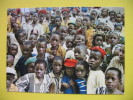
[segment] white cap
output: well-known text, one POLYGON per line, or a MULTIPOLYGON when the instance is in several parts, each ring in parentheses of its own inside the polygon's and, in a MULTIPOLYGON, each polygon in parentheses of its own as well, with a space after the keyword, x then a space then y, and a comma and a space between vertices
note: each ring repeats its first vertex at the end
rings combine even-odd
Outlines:
POLYGON ((14 68, 8 67, 6 67, 6 73, 8 73, 16 75, 16 70, 15 72, 14 68))

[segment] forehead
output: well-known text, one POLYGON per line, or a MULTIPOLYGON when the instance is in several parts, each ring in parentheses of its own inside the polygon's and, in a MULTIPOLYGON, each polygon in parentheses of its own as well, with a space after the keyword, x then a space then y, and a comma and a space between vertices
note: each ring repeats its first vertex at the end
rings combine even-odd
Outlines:
POLYGON ((17 45, 10 45, 9 48, 12 49, 17 49, 18 48, 17 45))
POLYGON ((106 76, 113 77, 114 76, 118 76, 118 72, 114 70, 108 70, 105 75, 106 76))
POLYGON ((57 34, 53 34, 51 37, 51 39, 60 39, 60 36, 57 34))
POLYGON ((36 35, 30 35, 29 39, 34 39, 32 38, 36 39, 36 35))
POLYGON ((96 36, 96 39, 102 39, 102 36, 96 36))
POLYGON ((26 49, 30 49, 32 46, 32 44, 23 44, 23 48, 26 49))
POLYGON ((102 57, 101 53, 98 51, 91 51, 90 54, 90 56, 97 56, 102 57))
POLYGON ((113 33, 108 36, 110 37, 117 37, 118 39, 118 35, 113 33))
POLYGON ((34 66, 37 68, 46 68, 45 64, 43 63, 38 63, 34 66))
POLYGON ((62 65, 62 60, 60 59, 54 59, 53 63, 61 63, 62 65))
POLYGON ((77 35, 76 39, 77 38, 85 39, 84 38, 86 37, 82 35, 77 35))
POLYGON ((82 21, 82 19, 81 18, 77 18, 76 21, 82 21))
POLYGON ((41 45, 45 46, 46 44, 46 42, 44 41, 40 42, 39 40, 37 43, 37 45, 41 46, 39 45, 43 46, 41 45))
POLYGON ((74 69, 79 70, 85 70, 85 67, 83 65, 79 64, 75 66, 77 67, 74 69))

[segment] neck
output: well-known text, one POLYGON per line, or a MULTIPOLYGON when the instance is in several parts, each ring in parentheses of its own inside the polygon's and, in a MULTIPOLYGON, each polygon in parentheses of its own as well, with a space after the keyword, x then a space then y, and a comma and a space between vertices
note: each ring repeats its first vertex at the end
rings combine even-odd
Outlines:
POLYGON ((115 93, 119 90, 117 88, 113 89, 109 89, 107 88, 108 95, 109 94, 117 94, 115 93))
POLYGON ((38 57, 36 58, 43 59, 45 58, 45 54, 40 54, 37 56, 38 57))
POLYGON ((55 73, 53 72, 56 78, 60 78, 59 77, 61 73, 61 70, 59 73, 55 73))

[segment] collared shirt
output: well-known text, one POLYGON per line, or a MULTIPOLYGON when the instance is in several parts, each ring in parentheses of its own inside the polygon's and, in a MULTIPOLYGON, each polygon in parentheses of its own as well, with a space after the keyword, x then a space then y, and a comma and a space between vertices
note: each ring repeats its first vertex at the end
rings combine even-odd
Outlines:
POLYGON ((49 74, 51 81, 55 84, 54 93, 63 93, 61 90, 61 81, 64 74, 64 72, 62 71, 59 77, 59 79, 56 78, 53 72, 54 71, 50 72, 49 74))
POLYGON ((19 78, 16 83, 16 85, 19 89, 19 92, 29 92, 44 93, 48 93, 49 91, 49 87, 51 83, 50 79, 48 75, 44 74, 44 78, 41 84, 37 78, 35 73, 30 73, 25 75, 24 76, 19 78))

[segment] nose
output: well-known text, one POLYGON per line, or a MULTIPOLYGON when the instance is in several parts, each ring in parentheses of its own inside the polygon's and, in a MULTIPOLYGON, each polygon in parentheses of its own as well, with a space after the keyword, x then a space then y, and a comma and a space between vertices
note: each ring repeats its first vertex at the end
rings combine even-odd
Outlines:
POLYGON ((75 53, 75 56, 78 56, 78 53, 75 53))
POLYGON ((77 75, 81 75, 81 71, 79 71, 78 70, 77 75))
POLYGON ((107 80, 108 83, 111 83, 112 81, 111 77, 110 79, 107 80))

